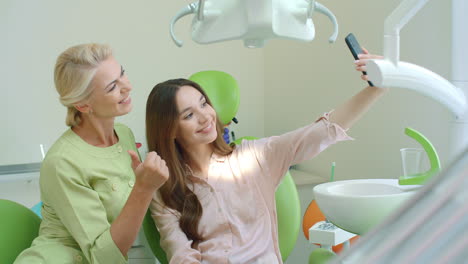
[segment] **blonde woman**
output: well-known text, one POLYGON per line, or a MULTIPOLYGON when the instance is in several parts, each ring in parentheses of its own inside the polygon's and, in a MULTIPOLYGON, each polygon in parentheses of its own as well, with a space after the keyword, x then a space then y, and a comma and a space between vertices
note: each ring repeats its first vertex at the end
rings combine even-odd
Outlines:
POLYGON ((55 67, 54 79, 56 88, 60 96, 60 101, 67 109, 66 124, 70 127, 50 148, 43 162, 40 173, 41 198, 43 202, 42 213, 43 218, 38 236, 30 248, 22 252, 14 263, 113 263, 127 263, 127 253, 135 239, 153 194, 168 179, 168 170, 163 160, 154 152, 150 152, 141 164, 139 160, 133 134, 128 127, 115 123, 115 117, 127 114, 132 110, 131 94, 132 88, 123 68, 114 57, 111 49, 107 45, 95 44, 83 44, 66 49, 58 58, 55 67))

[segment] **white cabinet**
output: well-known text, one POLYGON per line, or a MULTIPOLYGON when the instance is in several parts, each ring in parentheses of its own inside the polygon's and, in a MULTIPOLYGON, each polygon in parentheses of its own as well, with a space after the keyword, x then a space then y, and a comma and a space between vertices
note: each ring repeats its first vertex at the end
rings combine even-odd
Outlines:
POLYGON ((17 202, 29 208, 33 207, 35 205, 40 202, 39 179, 39 172, 26 172, 28 173, 14 174, 0 174, 0 199, 5 199, 17 202))

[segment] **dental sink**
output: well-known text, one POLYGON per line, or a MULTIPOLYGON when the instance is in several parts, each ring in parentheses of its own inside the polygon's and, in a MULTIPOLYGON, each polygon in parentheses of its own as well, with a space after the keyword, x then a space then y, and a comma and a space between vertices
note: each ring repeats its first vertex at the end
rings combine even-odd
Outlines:
POLYGON ((313 189, 316 202, 328 221, 349 232, 361 235, 365 233, 380 223, 394 211, 400 207, 403 203, 412 197, 421 186, 419 185, 399 185, 398 179, 361 179, 359 180, 351 180, 330 182, 318 185, 313 189))

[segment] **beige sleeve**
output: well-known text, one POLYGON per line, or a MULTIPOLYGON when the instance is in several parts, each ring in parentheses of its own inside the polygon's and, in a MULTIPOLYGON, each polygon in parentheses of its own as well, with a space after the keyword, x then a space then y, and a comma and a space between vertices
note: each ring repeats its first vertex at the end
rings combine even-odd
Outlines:
POLYGON ((252 143, 262 167, 267 172, 265 182, 273 183, 273 187, 276 188, 291 165, 294 165, 314 157, 330 146, 340 141, 353 140, 347 134, 345 130, 335 123, 331 123, 328 119, 328 113, 326 113, 314 123, 279 136, 270 137, 255 141, 252 143))

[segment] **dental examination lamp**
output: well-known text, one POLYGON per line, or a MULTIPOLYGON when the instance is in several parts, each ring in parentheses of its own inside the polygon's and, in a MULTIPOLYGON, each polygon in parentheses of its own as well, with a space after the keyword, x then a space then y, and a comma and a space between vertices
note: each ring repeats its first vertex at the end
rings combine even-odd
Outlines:
POLYGON ((177 39, 174 33, 174 27, 176 22, 181 18, 190 14, 195 14, 192 23, 192 39, 199 44, 206 44, 230 40, 243 39, 245 47, 254 48, 259 48, 263 47, 268 39, 277 38, 282 38, 305 41, 312 41, 315 36, 315 31, 314 24, 312 20, 312 14, 316 11, 325 15, 330 19, 334 27, 334 31, 328 41, 331 43, 335 42, 338 35, 338 24, 336 18, 332 12, 324 6, 314 0, 200 0, 186 6, 179 11, 172 20, 170 26, 170 33, 173 40, 177 46, 181 47, 184 43, 177 39))
POLYGON ((434 99, 450 110, 456 117, 460 117, 465 113, 467 105, 463 91, 455 86, 444 78, 433 72, 424 68, 410 63, 399 61, 399 30, 430 0, 403 0, 400 4, 390 15, 385 21, 384 30, 384 60, 372 60, 367 63, 367 73, 369 78, 377 87, 410 89, 434 99))

